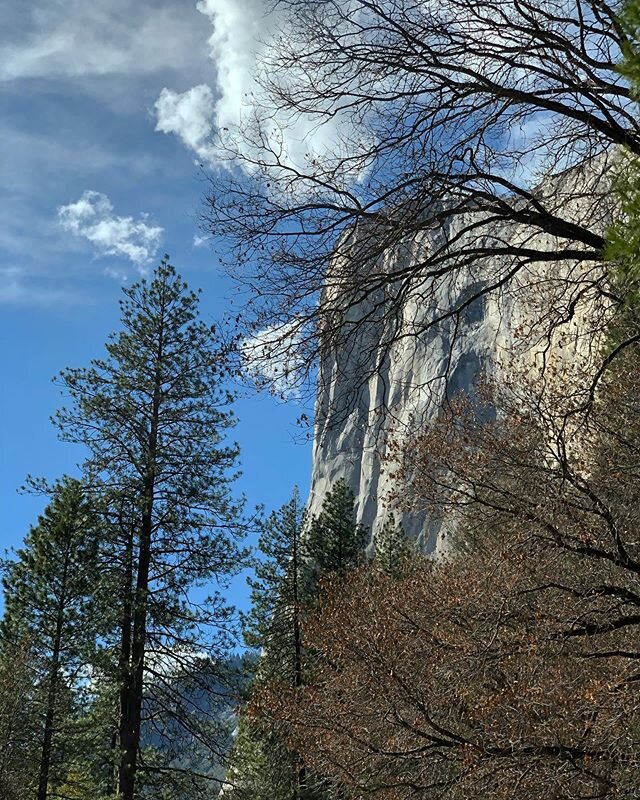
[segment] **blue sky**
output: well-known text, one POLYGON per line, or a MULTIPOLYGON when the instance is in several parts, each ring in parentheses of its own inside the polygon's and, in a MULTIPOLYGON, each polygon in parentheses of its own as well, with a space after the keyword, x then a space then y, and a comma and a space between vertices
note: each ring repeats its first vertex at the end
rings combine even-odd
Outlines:
MULTIPOLYGON (((0 0, 3 28, 0 39, 0 338, 4 380, 0 394, 0 503, 2 548, 18 545, 45 501, 15 493, 28 473, 52 479, 75 468, 82 455, 75 446, 60 443, 48 419, 62 400, 50 378, 65 366, 83 366, 101 354, 107 335, 118 327, 118 300, 121 282, 132 282, 154 266, 165 251, 192 287, 202 287, 203 318, 214 320, 228 307, 234 292, 218 270, 215 252, 198 238, 197 218, 205 188, 196 160, 205 161, 210 172, 219 169, 207 143, 213 129, 239 113, 257 47, 256 32, 264 29, 261 0, 124 0, 36 0, 32 3, 0 0)), ((242 447, 243 476, 239 484, 251 504, 264 503, 271 508, 286 501, 295 482, 306 492, 310 469, 310 444, 299 444, 295 420, 303 410, 293 401, 284 404, 265 394, 242 398, 235 407, 240 421, 234 435, 242 447)))

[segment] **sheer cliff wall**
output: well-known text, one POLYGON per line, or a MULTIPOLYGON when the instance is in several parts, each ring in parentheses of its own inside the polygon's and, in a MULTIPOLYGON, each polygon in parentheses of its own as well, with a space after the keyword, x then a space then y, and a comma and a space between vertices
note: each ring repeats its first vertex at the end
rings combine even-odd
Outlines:
MULTIPOLYGON (((481 289, 493 285, 512 272, 516 260, 508 255, 481 259, 437 281, 422 279, 417 265, 409 287, 402 283, 403 302, 395 276, 422 262, 425 254, 458 237, 478 236, 465 232, 478 216, 468 213, 455 218, 448 228, 423 231, 386 256, 359 268, 388 277, 372 295, 342 311, 344 326, 353 332, 325 348, 319 372, 310 502, 310 513, 318 513, 325 493, 339 477, 346 479, 357 498, 357 519, 373 530, 384 522, 391 488, 390 436, 410 447, 412 436, 437 416, 445 400, 461 392, 472 394, 481 374, 497 380, 513 380, 514 375, 540 370, 543 364, 590 361, 603 311, 594 286, 604 275, 599 264, 575 260, 518 262, 521 266, 507 283, 475 299, 455 316, 438 322, 443 310, 460 308, 481 289)), ((573 221, 588 221, 591 228, 603 233, 611 217, 608 186, 602 184, 608 169, 574 170, 550 180, 540 192, 553 199, 558 214, 573 221)), ((520 224, 501 220, 482 232, 485 242, 525 244, 529 249, 557 250, 576 246, 520 224)), ((405 529, 430 554, 446 548, 446 532, 443 525, 420 511, 400 515, 405 529)))

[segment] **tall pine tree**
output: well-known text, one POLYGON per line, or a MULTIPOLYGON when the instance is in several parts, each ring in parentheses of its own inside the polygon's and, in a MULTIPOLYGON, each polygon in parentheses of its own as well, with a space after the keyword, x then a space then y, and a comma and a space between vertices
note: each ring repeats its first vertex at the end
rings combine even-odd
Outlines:
POLYGON ((298 488, 294 487, 290 501, 271 514, 264 524, 258 545, 260 556, 255 566, 255 577, 247 579, 251 590, 252 611, 244 618, 245 640, 248 646, 264 650, 265 656, 260 663, 260 668, 263 672, 273 670, 280 679, 296 686, 302 682, 301 610, 309 591, 308 582, 308 570, 303 552, 303 536, 306 520, 306 512, 301 502, 298 488))
MULTIPOLYGON (((119 717, 116 748, 120 755, 116 793, 124 800, 132 800, 138 791, 141 748, 151 740, 158 742, 157 759, 147 758, 143 774, 166 784, 177 756, 159 757, 177 741, 174 722, 190 742, 214 742, 214 732, 202 729, 205 722, 215 717, 202 697, 199 704, 177 702, 175 693, 180 687, 200 681, 202 656, 220 657, 227 651, 229 611, 216 591, 206 600, 192 601, 193 588, 215 581, 219 584, 240 568, 244 554, 237 541, 242 531, 238 506, 230 496, 238 448, 224 443, 225 432, 236 422, 229 408, 232 398, 224 386, 228 371, 214 329, 199 320, 199 296, 190 290, 165 257, 150 281, 143 280, 123 290, 121 330, 108 339, 106 358, 94 361, 88 369, 67 369, 61 373, 62 384, 73 404, 57 413, 62 439, 83 444, 90 454, 83 467, 95 493, 100 493, 111 512, 113 537, 107 547, 116 589, 111 603, 117 611, 119 717), (152 729, 159 708, 177 710, 172 724, 163 717, 162 730, 152 729), (171 740, 163 739, 163 730, 171 730, 171 740), (147 717, 147 740, 142 731, 147 717)), ((212 698, 214 694, 202 679, 197 690, 212 698)))
MULTIPOLYGON (((268 518, 259 542, 262 557, 255 568, 256 577, 251 581, 253 607, 245 622, 247 643, 262 650, 253 689, 258 691, 270 685, 300 687, 304 683, 306 655, 302 644, 301 623, 304 608, 313 598, 316 582, 322 573, 329 572, 343 575, 363 560, 368 531, 355 521, 354 496, 344 481, 340 479, 325 497, 320 514, 309 522, 296 489, 290 501, 268 518)), ((286 731, 258 712, 241 718, 227 777, 230 789, 225 793, 235 800, 319 800, 331 796, 331 787, 308 771, 300 755, 286 747, 286 731)))
MULTIPOLYGON (((304 603, 308 596, 308 567, 304 558, 302 538, 305 530, 306 514, 296 486, 289 501, 265 521, 259 540, 259 558, 255 566, 255 577, 247 580, 251 588, 252 610, 244 619, 245 640, 248 646, 259 649, 262 657, 257 661, 254 688, 274 680, 293 687, 301 686, 303 678, 303 656, 301 636, 301 616, 304 603)), ((285 732, 258 717, 242 716, 240 721, 227 776, 231 788, 228 792, 233 799, 250 798, 257 800, 300 800, 311 796, 307 789, 307 775, 299 755, 286 749, 285 732)))
POLYGON ((46 800, 51 784, 55 785, 68 758, 69 741, 62 737, 63 722, 72 705, 71 690, 85 682, 96 635, 93 620, 92 593, 98 580, 97 559, 97 527, 96 518, 79 481, 66 478, 55 486, 51 502, 25 539, 23 548, 17 551, 15 560, 6 564, 4 577, 5 613, 1 627, 3 649, 20 647, 20 642, 28 642, 37 699, 32 702, 30 712, 38 720, 39 742, 37 800, 46 800))

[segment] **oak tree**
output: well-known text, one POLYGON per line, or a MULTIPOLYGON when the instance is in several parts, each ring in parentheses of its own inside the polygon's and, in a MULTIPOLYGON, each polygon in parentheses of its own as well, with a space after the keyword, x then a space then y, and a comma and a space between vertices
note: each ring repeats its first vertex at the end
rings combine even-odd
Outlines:
MULTIPOLYGON (((240 127, 219 132, 218 155, 236 166, 212 180, 203 217, 207 229, 236 243, 228 269, 254 293, 246 324, 262 329, 261 350, 314 371, 320 356, 374 349, 362 372, 352 358, 345 368, 344 380, 367 382, 396 345, 401 349, 439 332, 451 344, 470 306, 480 297, 504 295, 538 305, 530 341, 547 341, 588 307, 592 316, 580 323, 600 331, 607 309, 624 301, 608 279, 611 271, 603 261, 608 227, 617 212, 610 185, 615 152, 640 155, 640 123, 632 83, 637 71, 619 66, 638 58, 637 15, 623 12, 625 4, 591 1, 449 0, 437 4, 396 0, 278 0, 274 5, 275 33, 262 49, 256 73, 259 89, 251 95, 240 127), (306 135, 304 152, 298 152, 298 125, 306 135), (434 313, 416 314, 415 308, 431 309, 434 313)), ((320 372, 321 381, 336 377, 320 372)))

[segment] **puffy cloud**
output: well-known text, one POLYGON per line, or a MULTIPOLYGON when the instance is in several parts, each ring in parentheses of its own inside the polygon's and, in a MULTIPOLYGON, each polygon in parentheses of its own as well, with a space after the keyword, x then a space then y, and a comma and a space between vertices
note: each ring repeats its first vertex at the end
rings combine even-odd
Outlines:
POLYGON ((148 224, 148 215, 142 213, 137 221, 130 217, 116 216, 111 202, 105 194, 87 189, 78 201, 58 208, 58 220, 63 229, 78 237, 86 239, 93 244, 98 254, 121 256, 126 257, 139 268, 143 268, 154 256, 160 244, 163 228, 148 224))
POLYGON ((246 375, 260 386, 268 388, 271 392, 285 399, 296 399, 300 397, 300 389, 303 378, 303 365, 300 355, 303 339, 300 320, 295 319, 280 325, 268 326, 242 342, 240 351, 246 375))
POLYGON ((157 119, 156 130, 165 133, 175 133, 189 149, 193 150, 201 161, 211 161, 214 157, 214 149, 211 141, 215 119, 214 97, 211 88, 201 83, 181 94, 164 88, 155 104, 157 119))
POLYGON ((217 87, 220 94, 216 106, 217 125, 222 128, 238 124, 242 111, 258 91, 254 77, 254 71, 259 55, 265 50, 265 43, 274 30, 276 19, 276 13, 265 0, 199 0, 196 6, 199 12, 207 17, 214 29, 208 40, 211 58, 217 70, 217 87))
POLYGON ((202 247, 206 245, 210 241, 210 237, 207 235, 203 235, 195 234, 193 237, 193 247, 202 247))
MULTIPOLYGON (((157 120, 156 131, 175 134, 203 161, 213 165, 226 162, 229 153, 219 147, 217 139, 236 141, 247 160, 240 163, 241 168, 250 169, 249 163, 254 152, 253 147, 243 135, 263 108, 270 107, 255 77, 261 59, 268 51, 270 38, 287 25, 277 7, 266 0, 199 0, 196 7, 210 21, 213 31, 208 40, 210 57, 216 72, 215 89, 202 83, 180 94, 164 87, 155 105, 157 120)), ((265 115, 262 134, 273 151, 301 171, 306 172, 334 157, 344 149, 346 139, 351 153, 360 138, 366 135, 364 130, 355 131, 342 114, 337 113, 323 120, 311 115, 295 115, 285 110, 268 109, 265 115)), ((274 167, 271 174, 276 181, 280 171, 274 167)), ((353 181, 360 176, 355 174, 347 177, 353 181)))
POLYGON ((271 32, 271 16, 267 15, 265 0, 199 0, 195 8, 211 22, 213 30, 208 40, 210 57, 216 72, 215 96, 211 86, 200 84, 180 93, 164 87, 155 104, 157 122, 156 131, 175 134, 204 162, 214 165, 218 160, 219 152, 213 141, 217 131, 232 131, 240 126, 243 116, 247 114, 250 101, 258 90, 253 75, 258 56, 265 46, 259 40, 271 32))

